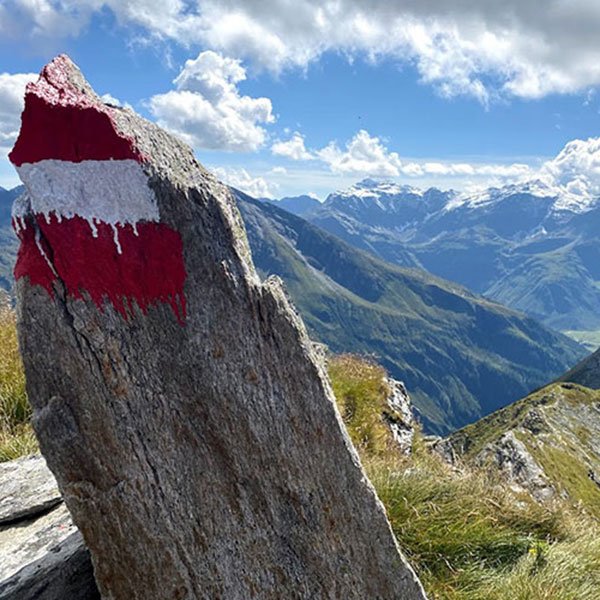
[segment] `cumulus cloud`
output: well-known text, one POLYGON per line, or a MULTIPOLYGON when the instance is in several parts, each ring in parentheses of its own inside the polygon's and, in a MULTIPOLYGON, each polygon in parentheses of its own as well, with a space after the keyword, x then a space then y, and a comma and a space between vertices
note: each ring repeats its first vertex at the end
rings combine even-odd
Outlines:
POLYGON ((24 103, 25 88, 28 83, 36 80, 38 76, 30 73, 16 74, 0 73, 0 154, 6 155, 13 145, 16 139, 20 125, 20 118, 24 103))
POLYGON ((372 136, 365 130, 361 130, 347 143, 342 151, 336 142, 331 142, 325 147, 315 152, 315 156, 327 164, 332 172, 342 174, 354 174, 362 176, 370 176, 393 177, 404 176, 417 178, 426 176, 455 177, 478 176, 520 179, 532 173, 528 165, 518 163, 508 164, 479 164, 425 161, 421 162, 411 161, 406 162, 402 160, 397 152, 390 151, 378 137, 372 136))
POLYGON ((372 136, 365 130, 360 130, 346 145, 344 150, 339 149, 337 143, 333 142, 315 153, 323 162, 327 163, 333 172, 344 174, 352 173, 376 176, 391 177, 400 175, 401 162, 397 153, 388 151, 379 138, 372 136))
POLYGON ((567 143, 555 158, 545 162, 540 170, 540 179, 549 185, 557 187, 566 198, 575 202, 579 201, 584 202, 600 197, 600 138, 590 138, 586 140, 573 140, 567 143))
POLYGON ((284 156, 293 160, 310 160, 314 158, 313 154, 307 150, 305 146, 304 137, 299 132, 295 132, 289 140, 285 141, 277 141, 271 146, 271 150, 274 155, 284 156))
POLYGON ((119 23, 144 28, 153 36, 186 45, 200 44, 234 57, 251 61, 257 67, 278 72, 289 67, 304 68, 327 51, 339 52, 349 57, 364 56, 374 60, 384 57, 415 66, 424 82, 435 86, 442 95, 451 96, 466 94, 486 103, 500 95, 536 98, 552 93, 583 91, 600 83, 600 47, 597 42, 597 33, 600 29, 600 6, 596 0, 547 0, 542 8, 533 0, 507 0, 495 3, 472 0, 450 3, 444 0, 390 0, 384 3, 371 0, 340 0, 324 3, 317 0, 274 0, 270 3, 259 0, 204 0, 197 2, 178 0, 28 0, 6 0, 0 8, 0 34, 21 39, 77 35, 89 21, 94 11, 110 9, 119 23))
POLYGON ((273 175, 287 175, 288 173, 287 169, 285 167, 279 166, 274 166, 269 172, 273 175))
POLYGON ((104 103, 119 107, 122 106, 120 100, 116 98, 112 95, 108 93, 106 93, 102 95, 101 94, 100 98, 104 103))
POLYGON ((239 61, 211 51, 200 52, 196 59, 186 61, 185 66, 174 81, 175 89, 163 94, 154 95, 149 101, 150 111, 160 125, 177 135, 195 148, 240 151, 254 151, 261 147, 266 139, 266 130, 260 125, 274 122, 271 101, 267 98, 254 98, 240 94, 237 85, 246 78, 246 71, 239 61))
POLYGON ((258 198, 274 198, 274 189, 278 186, 274 183, 266 180, 262 177, 258 176, 253 176, 245 169, 239 169, 224 167, 214 167, 210 169, 221 181, 244 192, 253 197, 258 198))

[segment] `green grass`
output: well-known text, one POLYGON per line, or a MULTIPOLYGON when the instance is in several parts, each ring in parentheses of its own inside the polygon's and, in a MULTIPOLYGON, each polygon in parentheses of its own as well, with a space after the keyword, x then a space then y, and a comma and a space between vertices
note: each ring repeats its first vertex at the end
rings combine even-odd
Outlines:
MULTIPOLYGON (((430 451, 421 435, 417 433, 410 458, 391 451, 383 452, 385 433, 375 436, 381 443, 359 443, 358 449, 367 472, 385 506, 394 532, 402 549, 417 572, 431 600, 600 600, 600 528, 597 521, 560 499, 549 505, 538 504, 527 495, 514 493, 505 482, 482 470, 465 467, 455 470, 430 451)), ((353 440, 361 439, 362 419, 370 432, 383 420, 382 388, 385 371, 369 361, 346 356, 330 360, 329 372, 340 410, 353 440), (347 410, 349 397, 351 406, 359 406, 358 410, 347 410)))
POLYGON ((564 448, 555 447, 549 443, 537 445, 530 445, 530 452, 541 466, 551 481, 559 481, 561 487, 573 501, 578 502, 588 511, 600 520, 600 489, 597 484, 592 481, 588 475, 589 469, 579 458, 575 450, 568 451, 564 448))
POLYGON ((372 455, 383 455, 392 449, 393 441, 388 427, 383 420, 383 416, 396 417, 386 401, 390 390, 385 378, 386 374, 384 369, 372 361, 349 354, 333 357, 329 363, 329 371, 335 396, 341 413, 353 443, 357 449, 372 455))
POLYGON ((37 451, 37 443, 30 424, 31 409, 28 403, 25 388, 25 378, 22 364, 18 349, 15 318, 14 312, 7 303, 0 300, 0 447, 0 462, 9 460, 37 451))

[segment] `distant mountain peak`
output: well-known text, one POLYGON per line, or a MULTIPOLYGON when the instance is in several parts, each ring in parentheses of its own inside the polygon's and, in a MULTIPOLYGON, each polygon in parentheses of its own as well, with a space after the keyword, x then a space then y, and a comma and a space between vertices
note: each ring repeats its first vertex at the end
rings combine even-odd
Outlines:
POLYGON ((379 180, 371 178, 366 178, 345 189, 337 192, 332 195, 343 197, 348 197, 369 198, 376 199, 383 196, 395 196, 406 195, 423 196, 424 190, 406 184, 402 185, 389 180, 379 180))

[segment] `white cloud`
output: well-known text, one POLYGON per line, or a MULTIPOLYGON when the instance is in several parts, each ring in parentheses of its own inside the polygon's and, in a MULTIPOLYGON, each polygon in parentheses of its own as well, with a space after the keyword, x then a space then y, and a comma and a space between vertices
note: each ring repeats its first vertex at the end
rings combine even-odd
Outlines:
POLYGON ((371 136, 366 130, 360 130, 350 141, 346 143, 345 150, 341 150, 335 142, 331 142, 324 148, 315 153, 323 162, 327 163, 333 172, 344 174, 352 173, 376 176, 392 177, 400 175, 401 162, 397 153, 388 151, 379 138, 371 136))
POLYGON ((255 151, 265 143, 267 133, 261 124, 273 123, 274 119, 271 102, 268 98, 254 98, 240 94, 237 84, 246 78, 246 72, 240 62, 211 51, 204 51, 196 59, 186 61, 184 68, 174 81, 175 89, 163 94, 153 96, 149 101, 149 108, 159 125, 177 135, 195 148, 240 151, 255 151))
POLYGON ((121 101, 116 98, 110 94, 106 93, 102 95, 101 94, 100 98, 104 103, 113 105, 114 106, 121 106, 121 101))
POLYGON ((285 141, 277 141, 271 146, 271 150, 274 155, 284 156, 293 160, 310 160, 314 158, 313 154, 307 150, 305 146, 304 137, 299 132, 295 132, 289 140, 285 141))
POLYGON ((275 166, 270 170, 270 174, 275 175, 286 175, 289 173, 288 172, 286 168, 281 166, 275 166))
POLYGON ((6 0, 0 8, 0 34, 17 39, 45 39, 76 35, 87 25, 94 11, 111 9, 120 24, 143 27, 154 37, 187 45, 202 45, 251 62, 254 66, 278 72, 289 67, 304 68, 327 51, 339 52, 351 58, 362 55, 374 60, 385 56, 415 66, 424 82, 433 85, 445 96, 470 95, 485 103, 500 95, 536 98, 552 93, 583 91, 600 84, 600 46, 597 42, 597 33, 600 29, 600 4, 595 0, 547 0, 542 6, 534 0, 506 0, 502 2, 471 0, 449 3, 445 0, 391 0, 384 3, 371 0, 339 0, 324 3, 317 0, 274 0, 268 3, 261 0, 204 0, 197 2, 173 0, 6 0))
POLYGON ((345 150, 341 150, 336 142, 331 142, 324 148, 315 152, 316 156, 328 165, 332 172, 343 174, 354 174, 362 176, 370 176, 393 177, 404 176, 416 178, 431 177, 466 177, 470 176, 511 178, 520 179, 530 174, 531 170, 528 165, 516 163, 510 164, 460 163, 444 162, 416 161, 404 162, 397 153, 389 150, 378 137, 371 136, 366 130, 360 130, 345 146, 345 150))
POLYGON ((600 196, 600 138, 590 138, 586 140, 573 140, 567 143, 555 158, 545 162, 540 170, 540 179, 549 185, 557 187, 566 199, 575 202, 588 202, 600 196))
POLYGON ((245 169, 238 169, 226 167, 210 167, 211 171, 223 182, 242 191, 255 198, 274 198, 274 190, 277 186, 274 182, 268 181, 262 177, 258 176, 253 176, 245 169))
POLYGON ((25 86, 31 81, 35 81, 39 75, 29 73, 17 74, 0 73, 0 154, 5 155, 11 148, 16 140, 20 126, 20 119, 24 104, 25 86))

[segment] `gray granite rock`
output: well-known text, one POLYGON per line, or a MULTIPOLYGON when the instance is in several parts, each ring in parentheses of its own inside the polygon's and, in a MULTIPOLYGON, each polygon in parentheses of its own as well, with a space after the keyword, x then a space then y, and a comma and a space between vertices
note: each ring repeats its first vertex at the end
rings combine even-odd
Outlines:
POLYGON ((58 495, 55 479, 39 455, 0 464, 0 498, 11 502, 3 502, 3 507, 8 518, 0 525, 0 600, 93 600, 100 597, 93 576, 93 571, 89 553, 66 508, 58 495), (35 498, 35 488, 39 489, 39 500, 35 498))
POLYGON ((410 454, 414 435, 414 417, 412 411, 412 404, 404 383, 388 377, 387 381, 390 391, 387 401, 393 413, 385 416, 393 437, 400 451, 404 454, 410 454))
POLYGON ((486 445, 476 458, 476 463, 483 466, 492 462, 512 485, 518 490, 526 490, 538 501, 545 501, 555 496, 556 492, 546 476, 543 470, 521 441, 516 437, 515 432, 511 430, 501 436, 498 440, 486 445))
POLYGON ((0 525, 7 522, 20 520, 29 516, 34 516, 55 506, 61 502, 61 497, 55 480, 41 455, 20 458, 9 462, 0 463, 0 525))
MULTIPOLYGON (((176 233, 181 242, 186 277, 183 291, 188 312, 183 320, 166 297, 143 307, 127 297, 127 317, 116 306, 132 283, 116 277, 100 302, 97 295, 124 258, 116 252, 79 254, 76 246, 43 236, 45 224, 26 213, 23 224, 34 229, 54 277, 51 294, 28 275, 17 279, 18 326, 34 423, 41 449, 91 553, 99 589, 105 599, 132 600, 201 598, 424 599, 423 589, 398 548, 382 506, 367 479, 341 421, 324 369, 278 278, 261 282, 254 270, 241 218, 231 194, 199 165, 188 147, 128 110, 110 109, 115 135, 135 147, 157 203, 160 226, 176 233), (94 290, 70 287, 65 273, 72 260, 93 279, 94 290)), ((74 103, 73 118, 79 118, 78 110, 106 111, 67 57, 60 57, 45 74, 50 107, 26 102, 26 110, 54 110, 53 102, 74 103)), ((86 138, 86 128, 71 128, 57 136, 57 153, 72 145, 79 151, 94 149, 95 139, 86 138)), ((70 185, 57 169, 38 164, 55 190, 70 185)), ((115 178, 106 202, 121 195, 125 182, 115 178)), ((71 223, 66 219, 55 227, 68 233, 71 223)), ((31 197, 32 208, 43 199, 31 197)))

